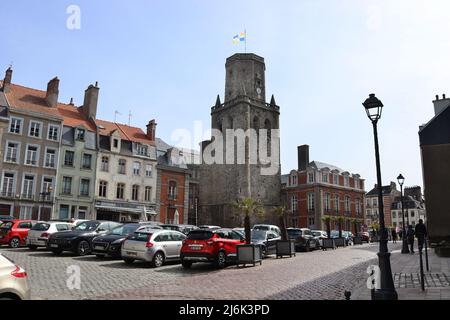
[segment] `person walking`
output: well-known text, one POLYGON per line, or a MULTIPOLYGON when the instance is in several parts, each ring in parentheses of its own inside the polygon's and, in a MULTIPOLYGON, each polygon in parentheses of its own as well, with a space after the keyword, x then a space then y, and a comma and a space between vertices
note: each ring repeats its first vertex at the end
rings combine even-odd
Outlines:
POLYGON ((425 225, 424 224, 422 219, 419 219, 419 223, 415 226, 415 234, 418 240, 418 245, 419 251, 421 251, 423 247, 425 240, 425 239, 427 236, 427 229, 425 225))
POLYGON ((414 254, 414 237, 415 233, 412 227, 412 225, 408 225, 408 228, 406 232, 406 236, 407 242, 410 247, 410 253, 413 254, 414 254))
POLYGON ((397 233, 394 227, 391 232, 392 234, 392 240, 395 245, 397 238, 397 233))

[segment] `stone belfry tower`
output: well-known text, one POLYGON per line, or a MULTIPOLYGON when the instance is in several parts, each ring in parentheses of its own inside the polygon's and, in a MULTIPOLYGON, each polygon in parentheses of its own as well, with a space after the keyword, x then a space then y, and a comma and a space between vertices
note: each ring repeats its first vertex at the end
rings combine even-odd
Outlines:
POLYGON ((277 222, 272 212, 274 207, 280 204, 280 194, 281 190, 280 175, 279 119, 279 109, 272 94, 270 102, 266 102, 265 75, 265 65, 264 58, 250 53, 240 53, 229 57, 226 61, 226 73, 224 102, 222 103, 218 94, 215 105, 211 109, 211 126, 213 130, 213 139, 202 142, 203 161, 199 168, 200 178, 200 191, 199 202, 200 206, 199 223, 219 225, 223 227, 235 227, 241 225, 241 220, 235 216, 236 211, 234 205, 237 200, 249 197, 259 201, 264 205, 265 215, 259 222, 277 222), (223 141, 222 145, 218 145, 214 132, 222 133, 223 141), (213 164, 205 159, 208 154, 216 156, 213 164), (219 153, 221 149, 224 157, 219 153))

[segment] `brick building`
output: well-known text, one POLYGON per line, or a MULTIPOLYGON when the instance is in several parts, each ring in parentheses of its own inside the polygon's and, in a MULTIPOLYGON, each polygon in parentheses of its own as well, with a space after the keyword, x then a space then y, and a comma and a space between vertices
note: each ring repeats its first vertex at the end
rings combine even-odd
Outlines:
POLYGON ((335 166, 317 161, 309 161, 309 145, 303 145, 298 147, 298 170, 293 170, 288 174, 282 176, 282 198, 288 210, 288 225, 294 227, 304 227, 325 230, 326 226, 323 218, 326 216, 337 217, 331 221, 331 229, 338 229, 338 224, 337 218, 341 216, 344 220, 343 230, 354 231, 354 222, 357 222, 358 229, 362 226, 364 219, 364 180, 357 174, 352 174, 335 166))
MULTIPOLYGON (((389 228, 393 227, 392 215, 391 211, 392 205, 396 197, 400 197, 401 193, 396 188, 396 182, 390 182, 390 185, 384 186, 382 187, 383 203, 384 209, 385 227, 389 228)), ((378 188, 375 183, 375 187, 366 194, 366 225, 370 228, 375 223, 379 223, 379 215, 378 192, 378 188)))

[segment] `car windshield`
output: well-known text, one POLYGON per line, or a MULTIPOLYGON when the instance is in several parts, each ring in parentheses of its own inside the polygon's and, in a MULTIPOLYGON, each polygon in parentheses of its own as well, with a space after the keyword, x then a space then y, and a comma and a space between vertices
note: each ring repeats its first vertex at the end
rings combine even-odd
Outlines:
POLYGON ((255 225, 253 229, 256 230, 263 230, 267 231, 271 229, 267 226, 260 226, 262 225, 258 226, 258 224, 256 227, 255 225))
POLYGON ((141 232, 136 232, 127 239, 135 241, 140 241, 144 242, 151 238, 152 234, 153 233, 141 232))
POLYGON ((77 225, 74 229, 74 230, 81 231, 92 231, 96 230, 100 223, 101 222, 95 221, 86 221, 88 222, 83 222, 77 225))
POLYGON ((3 229, 11 229, 13 225, 13 222, 4 222, 4 223, 0 225, 0 228, 3 229))
POLYGON ((339 231, 334 230, 332 231, 331 232, 331 236, 339 236, 339 231))
POLYGON ((267 231, 259 230, 253 230, 251 233, 251 239, 254 240, 266 240, 266 237, 267 231))
POLYGON ((316 231, 312 231, 312 234, 315 236, 321 236, 321 232, 316 231))
POLYGON ((46 231, 50 228, 50 224, 46 223, 38 223, 34 225, 31 229, 31 230, 40 231, 46 231))
POLYGON ((294 229, 289 229, 291 230, 287 230, 288 235, 291 236, 301 236, 302 234, 302 230, 294 229))
POLYGON ((213 232, 206 230, 194 230, 190 232, 189 233, 187 237, 187 238, 191 240, 205 240, 209 239, 213 236, 213 232))
POLYGON ((129 225, 125 225, 114 228, 109 234, 114 235, 125 236, 131 234, 136 231, 136 230, 139 226, 140 225, 131 224, 127 224, 129 225))

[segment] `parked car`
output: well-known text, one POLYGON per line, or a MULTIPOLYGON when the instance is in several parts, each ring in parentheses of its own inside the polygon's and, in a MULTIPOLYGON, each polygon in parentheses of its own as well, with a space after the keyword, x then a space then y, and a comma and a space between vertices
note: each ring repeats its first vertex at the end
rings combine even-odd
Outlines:
POLYGON ((287 228, 288 238, 295 241, 295 249, 297 250, 310 251, 311 249, 315 249, 319 248, 319 243, 318 239, 315 238, 310 229, 306 228, 287 228))
POLYGON ((173 230, 181 232, 185 234, 187 234, 191 231, 194 230, 199 229, 198 227, 193 225, 177 224, 165 224, 161 225, 162 228, 168 230, 173 230))
POLYGON ((150 227, 154 229, 158 229, 162 230, 163 228, 160 223, 158 223, 151 221, 145 221, 141 222, 137 222, 142 226, 146 226, 150 227))
POLYGON ((239 227, 235 228, 234 228, 231 230, 238 232, 241 236, 245 238, 245 228, 239 227))
POLYGON ((92 239, 99 235, 104 234, 121 225, 120 223, 109 221, 104 221, 92 220, 83 222, 78 225, 71 231, 57 232, 51 235, 48 239, 47 244, 47 248, 57 255, 61 254, 64 251, 71 251, 77 255, 83 256, 91 253, 91 245, 92 239))
MULTIPOLYGON (((342 238, 344 238, 346 247, 347 246, 350 245, 353 245, 353 238, 351 232, 346 231, 342 231, 342 238)), ((339 231, 337 230, 332 230, 330 235, 332 239, 333 238, 339 238, 339 231)))
POLYGON ((28 281, 27 273, 24 269, 17 265, 11 260, 5 256, 0 253, 0 300, 26 300, 30 299, 30 289, 28 281))
POLYGON ((221 227, 220 226, 208 225, 202 225, 198 226, 199 229, 208 230, 214 230, 221 229, 221 227))
POLYGON ((26 239, 28 235, 28 232, 32 227, 35 223, 35 221, 29 220, 12 220, 2 223, 0 226, 0 245, 6 244, 13 248, 17 248, 22 245, 26 245, 26 239))
POLYGON ((262 257, 264 258, 268 255, 275 254, 276 252, 276 242, 277 240, 281 240, 281 236, 277 234, 277 233, 273 231, 257 230, 252 230, 251 233, 251 241, 253 244, 257 244, 261 245, 262 249, 261 247, 262 257))
POLYGON ((244 243, 244 237, 237 232, 231 229, 221 228, 223 229, 211 230, 207 230, 201 229, 192 231, 187 235, 187 239, 183 243, 181 250, 181 263, 184 268, 190 268, 193 262, 205 262, 214 263, 217 267, 222 268, 226 266, 226 264, 236 260, 237 245, 244 243))
POLYGON ((165 261, 176 260, 180 260, 180 251, 183 241, 186 239, 186 235, 178 231, 170 230, 164 230, 150 229, 143 231, 138 231, 129 236, 123 243, 121 250, 122 257, 126 264, 130 264, 137 260, 150 262, 153 267, 159 267, 163 265, 165 261))
POLYGON ((322 230, 311 230, 312 233, 315 239, 318 240, 319 246, 322 247, 323 245, 323 239, 327 239, 328 237, 327 232, 322 230))
POLYGON ((71 223, 63 222, 57 222, 54 221, 50 222, 38 222, 29 230, 28 235, 26 240, 26 244, 30 250, 35 250, 39 247, 46 247, 47 245, 48 237, 52 234, 57 232, 68 231, 73 230, 71 229, 75 226, 71 223))
POLYGON ((358 233, 358 236, 361 238, 362 242, 365 242, 369 243, 370 241, 370 237, 368 232, 362 232, 358 233))
POLYGON ((0 224, 4 222, 14 220, 14 217, 9 215, 0 215, 0 224))
POLYGON ((103 235, 95 237, 92 241, 92 253, 98 257, 102 257, 109 256, 116 258, 121 258, 121 247, 127 236, 132 234, 137 231, 150 230, 156 230, 155 226, 149 225, 144 225, 137 223, 131 223, 120 226, 115 228, 111 231, 103 235))
POLYGON ((263 224, 257 224, 253 226, 252 230, 259 230, 270 231, 268 230, 275 232, 279 235, 281 235, 281 231, 279 227, 275 225, 263 224))

